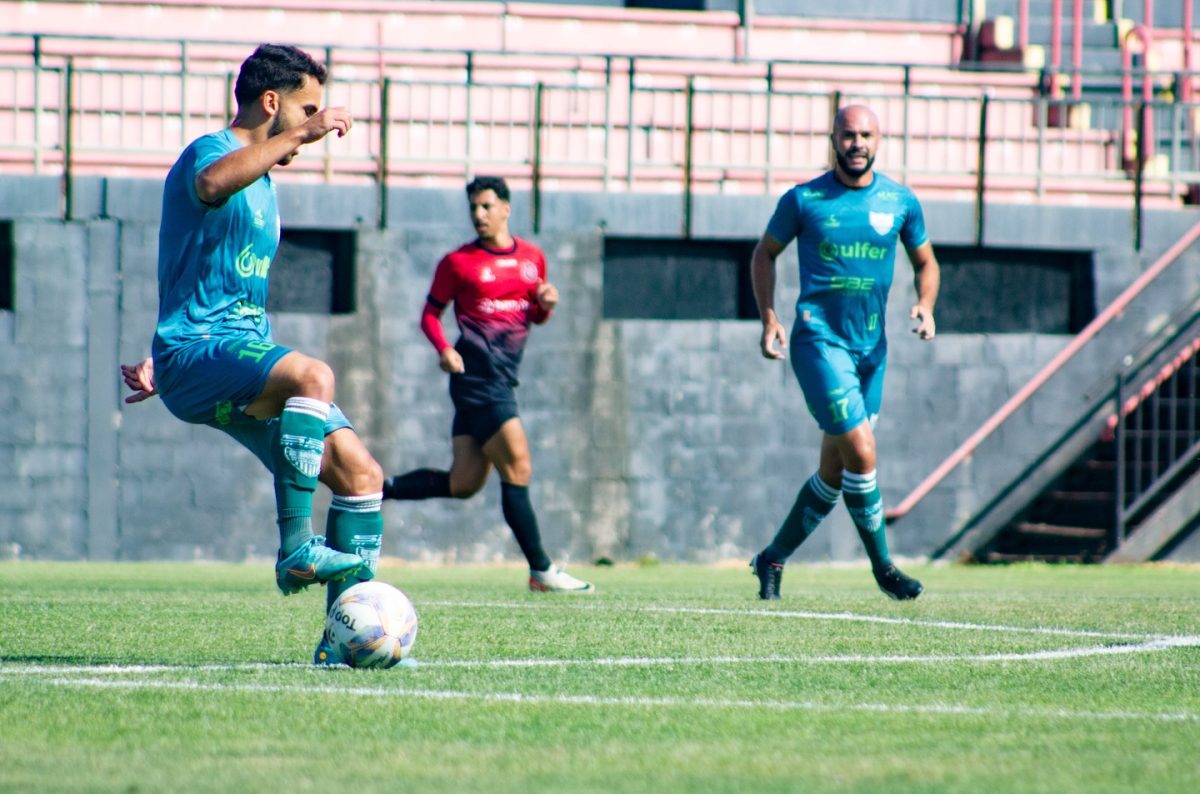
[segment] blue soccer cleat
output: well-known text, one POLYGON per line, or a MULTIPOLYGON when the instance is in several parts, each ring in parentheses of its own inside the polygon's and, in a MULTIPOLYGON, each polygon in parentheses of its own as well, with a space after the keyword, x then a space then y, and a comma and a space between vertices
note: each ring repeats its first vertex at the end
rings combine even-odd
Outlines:
POLYGON ((359 555, 335 551, 326 546, 324 536, 314 536, 286 557, 279 560, 275 567, 277 585, 286 597, 316 583, 322 584, 332 581, 340 581, 361 571, 368 564, 359 555))
POLYGON ((348 664, 342 655, 329 640, 327 632, 323 631, 321 638, 314 652, 313 664, 319 666, 336 666, 348 664))

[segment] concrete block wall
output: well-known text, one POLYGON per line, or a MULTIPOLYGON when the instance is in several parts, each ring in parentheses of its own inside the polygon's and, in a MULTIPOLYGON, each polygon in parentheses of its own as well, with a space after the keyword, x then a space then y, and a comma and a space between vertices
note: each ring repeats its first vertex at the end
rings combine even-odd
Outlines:
MULTIPOLYGON (((818 435, 787 364, 761 359, 756 321, 609 321, 602 318, 602 236, 672 236, 681 229, 681 201, 674 196, 546 194, 540 242, 564 301, 552 321, 531 334, 519 395, 534 454, 534 499, 548 548, 558 559, 635 558, 645 555, 697 561, 746 557, 768 540, 817 460, 818 435)), ((126 407, 115 366, 146 355, 156 313, 155 261, 159 184, 113 180, 81 184, 76 203, 81 219, 63 222, 37 179, 20 196, 45 196, 45 201, 20 201, 15 181, 0 187, 0 216, 17 219, 17 311, 0 313, 0 369, 7 375, 0 396, 12 419, 0 442, 0 553, 40 558, 195 559, 269 559, 276 543, 271 482, 257 460, 218 432, 177 422, 157 400, 126 407)), ((358 229, 357 312, 342 316, 282 314, 273 318, 277 340, 329 361, 338 375, 338 399, 389 474, 421 466, 448 466, 451 411, 444 377, 416 322, 439 256, 471 237, 462 191, 393 191, 387 230, 370 225, 377 212, 371 190, 284 185, 280 196, 286 227, 358 229)), ((878 427, 881 481, 887 503, 897 502, 1066 343, 1066 336, 946 335, 924 344, 908 333, 907 309, 915 299, 907 264, 900 256, 888 317, 892 340, 884 408, 878 427)), ((516 560, 520 556, 501 515, 495 478, 472 500, 387 503, 385 553, 415 560, 516 560)), ((1139 270, 1128 255, 1128 216, 1081 210, 1041 211, 989 206, 987 238, 997 244, 1079 248, 1081 239, 1107 252, 1097 291, 1110 297, 1139 270)), ((924 555, 943 541, 961 513, 982 500, 996 475, 967 465, 932 499, 925 522, 898 526, 891 545, 903 555, 924 555)), ((775 197, 697 197, 694 218, 698 237, 754 239, 760 234, 775 197)), ((800 559, 857 559, 862 552, 841 508, 799 554, 800 559)), ((1060 415, 1052 406, 998 435, 1015 464, 1037 452, 1060 415)), ((935 243, 970 240, 969 212, 958 205, 926 204, 926 215, 935 243)), ((1189 213, 1151 215, 1147 236, 1163 249, 1195 220, 1189 213)), ((787 323, 799 285, 791 251, 781 259, 777 300, 787 323)), ((514 232, 531 236, 528 195, 514 196, 514 232)))

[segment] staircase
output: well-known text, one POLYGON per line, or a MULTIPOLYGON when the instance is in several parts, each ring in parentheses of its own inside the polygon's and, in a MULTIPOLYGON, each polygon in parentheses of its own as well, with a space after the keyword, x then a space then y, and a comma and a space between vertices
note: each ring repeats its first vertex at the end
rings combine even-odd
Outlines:
MULTIPOLYGON (((975 559, 987 562, 1034 560, 1062 562, 1137 561, 1156 558, 1200 522, 1200 314, 1190 307, 1183 326, 1134 372, 1123 374, 1100 410, 1103 420, 1099 436, 989 541, 974 552, 975 559)), ((1095 433, 1096 422, 1088 422, 1075 432, 1095 433)))

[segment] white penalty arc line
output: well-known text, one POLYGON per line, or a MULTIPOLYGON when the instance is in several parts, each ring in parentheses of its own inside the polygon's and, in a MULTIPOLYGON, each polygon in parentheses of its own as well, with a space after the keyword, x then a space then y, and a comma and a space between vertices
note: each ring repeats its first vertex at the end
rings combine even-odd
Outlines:
POLYGON ((950 704, 823 703, 811 701, 763 701, 736 699, 646 697, 611 697, 591 695, 534 695, 511 692, 478 692, 371 687, 299 686, 260 684, 210 684, 188 681, 163 681, 72 678, 50 678, 37 681, 41 685, 61 687, 108 689, 129 689, 234 692, 253 694, 295 693, 363 697, 504 703, 632 707, 666 707, 734 709, 766 709, 776 711, 803 711, 828 713, 865 712, 884 714, 916 714, 949 716, 1107 720, 1144 720, 1160 722, 1200 722, 1200 714, 1186 711, 1170 712, 1076 710, 1057 708, 992 708, 950 704))
MULTIPOLYGON (((845 612, 837 613, 786 610, 709 608, 705 607, 675 607, 636 605, 591 605, 583 606, 583 610, 641 612, 676 614, 718 615, 818 620, 871 623, 932 628, 1007 633, 1019 633, 1084 638, 1144 641, 1176 639, 1178 635, 1147 634, 1004 625, 866 615, 845 612)), ((545 609, 548 605, 511 602, 482 602, 426 601, 425 605, 464 608, 545 609)), ((564 601, 557 601, 553 606, 564 606, 564 601)))
MULTIPOLYGON (((616 657, 557 659, 548 658, 414 661, 414 666, 433 669, 450 668, 537 668, 560 667, 638 667, 661 666, 758 664, 933 664, 960 662, 1033 662, 1158 652, 1175 648, 1200 647, 1200 636, 1163 638, 1136 644, 1095 646, 1035 651, 982 654, 875 655, 845 654, 802 656, 752 656, 616 657)), ((30 665, 8 666, 0 663, 0 676, 109 675, 113 676, 208 672, 253 672, 314 669, 311 665, 296 663, 257 663, 190 665, 30 665)))

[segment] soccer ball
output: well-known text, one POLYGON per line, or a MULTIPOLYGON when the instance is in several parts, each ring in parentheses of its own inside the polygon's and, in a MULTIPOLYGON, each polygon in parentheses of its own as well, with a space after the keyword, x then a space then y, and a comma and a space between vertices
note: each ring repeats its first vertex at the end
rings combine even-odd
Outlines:
POLYGON ((404 593, 389 584, 377 581, 367 581, 355 585, 344 591, 330 607, 327 617, 326 629, 329 640, 349 666, 359 668, 390 668, 408 656, 417 635, 418 619, 412 603, 404 593))

